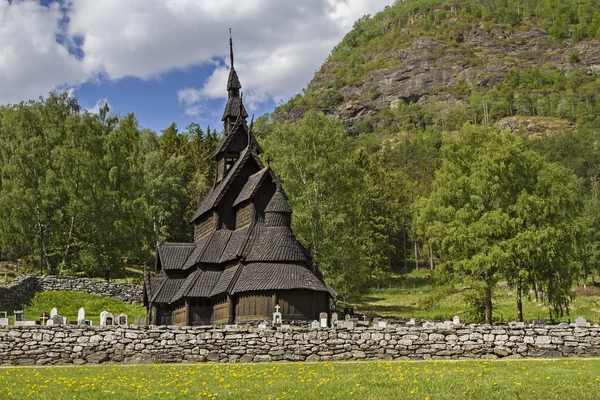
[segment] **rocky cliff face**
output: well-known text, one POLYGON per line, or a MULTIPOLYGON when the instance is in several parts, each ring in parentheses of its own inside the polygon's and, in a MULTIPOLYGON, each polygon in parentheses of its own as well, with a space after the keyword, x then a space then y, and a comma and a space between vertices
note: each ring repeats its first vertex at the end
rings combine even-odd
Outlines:
POLYGON ((600 41, 579 42, 559 41, 554 38, 537 23, 524 23, 515 27, 491 27, 482 22, 469 29, 461 31, 451 42, 435 39, 427 35, 411 38, 410 27, 400 31, 408 38, 402 47, 378 54, 373 53, 365 58, 380 58, 386 66, 366 72, 357 83, 337 88, 332 102, 331 87, 336 85, 335 76, 340 74, 338 69, 348 67, 341 61, 327 61, 310 83, 306 94, 316 99, 310 107, 304 105, 283 107, 275 112, 275 119, 293 121, 301 117, 308 108, 315 108, 329 114, 337 115, 345 126, 351 128, 366 119, 372 118, 384 108, 395 108, 401 103, 414 103, 425 104, 435 101, 451 107, 467 106, 465 97, 456 94, 457 85, 466 84, 473 88, 491 88, 503 79, 511 68, 523 69, 536 67, 560 71, 566 74, 575 68, 582 68, 589 74, 600 71, 600 41))

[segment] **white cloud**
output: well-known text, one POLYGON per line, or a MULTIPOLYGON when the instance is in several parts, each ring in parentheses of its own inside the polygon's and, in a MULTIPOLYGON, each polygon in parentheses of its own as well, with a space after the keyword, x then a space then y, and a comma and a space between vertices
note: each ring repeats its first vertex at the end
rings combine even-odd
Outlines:
POLYGON ((190 116, 203 111, 206 100, 224 97, 226 81, 229 60, 227 28, 233 28, 236 67, 242 83, 246 101, 250 109, 269 99, 277 101, 288 98, 304 87, 332 49, 351 28, 355 20, 368 13, 374 14, 394 0, 314 0, 292 1, 270 0, 101 0, 68 0, 45 7, 34 1, 18 0, 0 0, 0 102, 17 101, 35 97, 59 86, 71 87, 90 80, 116 80, 126 77, 153 79, 166 72, 199 64, 215 65, 214 72, 198 87, 179 87, 178 100, 190 116), (68 52, 75 43, 80 43, 78 58, 68 52), (61 34, 65 43, 60 44, 54 39, 61 34))
POLYGON ((56 36, 62 33, 60 23, 63 14, 58 3, 53 3, 49 7, 45 7, 33 1, 16 1, 0 0, 0 103, 16 103, 43 95, 47 95, 50 91, 64 84, 77 84, 86 78, 85 69, 81 61, 69 53, 66 47, 56 42, 56 36))
POLYGON ((107 98, 103 98, 98 100, 97 101, 94 106, 85 108, 89 113, 94 114, 98 114, 101 107, 103 107, 107 103, 110 109, 110 103, 107 98))

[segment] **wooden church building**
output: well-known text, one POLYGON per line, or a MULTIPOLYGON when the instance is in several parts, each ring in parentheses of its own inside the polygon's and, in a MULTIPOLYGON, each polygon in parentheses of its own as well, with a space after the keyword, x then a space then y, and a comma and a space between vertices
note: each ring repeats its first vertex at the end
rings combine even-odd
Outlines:
POLYGON ((154 276, 146 275, 144 281, 144 302, 148 309, 149 323, 159 325, 185 325, 228 324, 236 322, 270 319, 277 304, 284 320, 317 319, 320 312, 328 312, 331 297, 336 294, 325 282, 312 260, 310 254, 296 238, 291 228, 292 210, 278 178, 269 165, 265 166, 258 157, 262 151, 246 122, 248 115, 243 105, 240 91, 241 85, 234 67, 232 43, 230 38, 231 67, 227 83, 228 98, 223 115, 224 135, 213 156, 216 166, 216 179, 213 187, 201 204, 191 220, 194 227, 194 243, 158 243, 156 269, 154 276))

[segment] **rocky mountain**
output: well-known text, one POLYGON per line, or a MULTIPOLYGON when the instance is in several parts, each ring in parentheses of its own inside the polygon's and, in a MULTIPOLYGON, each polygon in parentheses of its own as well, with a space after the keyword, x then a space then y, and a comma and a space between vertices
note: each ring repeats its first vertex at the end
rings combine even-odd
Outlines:
MULTIPOLYGON (((272 116, 275 121, 295 121, 311 108, 338 116, 350 131, 357 134, 390 129, 390 123, 409 116, 413 124, 398 126, 396 131, 413 127, 421 130, 427 125, 440 125, 444 131, 469 120, 476 123, 493 123, 507 118, 535 116, 561 120, 546 124, 562 127, 571 125, 580 119, 581 112, 569 113, 566 108, 578 108, 580 100, 590 104, 591 98, 581 100, 578 89, 588 86, 595 104, 597 74, 600 70, 600 33, 595 26, 600 17, 597 11, 591 11, 589 17, 582 16, 582 5, 596 1, 562 2, 551 0, 529 1, 438 1, 406 0, 384 10, 373 17, 364 17, 335 49, 302 93, 277 109, 272 116)), ((509 128, 523 126, 504 123, 509 128)))

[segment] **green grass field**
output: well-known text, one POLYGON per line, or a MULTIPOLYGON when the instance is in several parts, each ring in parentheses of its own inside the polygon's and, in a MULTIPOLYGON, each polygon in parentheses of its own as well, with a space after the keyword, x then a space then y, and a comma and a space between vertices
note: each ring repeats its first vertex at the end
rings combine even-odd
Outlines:
POLYGON ((203 398, 246 399, 311 399, 315 398, 338 399, 456 399, 460 398, 483 399, 597 399, 600 392, 600 360, 564 360, 463 361, 454 362, 442 361, 414 362, 302 363, 224 364, 118 366, 114 365, 72 367, 26 368, 1 368, 0 398, 103 399, 180 399, 203 398))
MULTIPOLYGON (((95 295, 77 292, 63 291, 36 292, 23 309, 25 320, 38 320, 42 312, 50 312, 53 307, 56 307, 59 314, 67 318, 67 322, 72 321, 76 321, 79 308, 83 307, 86 313, 86 319, 92 320, 94 325, 99 325, 99 314, 105 310, 116 314, 123 312, 127 314, 131 324, 136 317, 146 317, 146 308, 139 304, 130 304, 113 299, 95 295)), ((13 324, 13 310, 9 309, 9 316, 10 324, 13 324)))
MULTIPOLYGON (((468 313, 469 307, 464 295, 460 293, 450 295, 431 307, 426 300, 431 296, 432 282, 430 275, 431 271, 427 269, 420 269, 404 275, 394 275, 385 287, 371 289, 363 298, 362 302, 355 307, 356 312, 363 313, 372 313, 384 316, 393 316, 409 318, 419 318, 431 320, 451 320, 453 316, 458 315, 465 322, 479 322, 470 320, 468 313)), ((570 314, 564 316, 560 321, 573 321, 580 315, 595 323, 599 322, 600 314, 600 288, 587 286, 588 288, 574 288, 575 296, 570 308, 570 314)), ((499 286, 494 295, 494 320, 506 322, 517 319, 515 299, 516 293, 504 286, 499 286)), ((523 296, 523 313, 526 321, 548 317, 548 308, 543 304, 523 296)))

